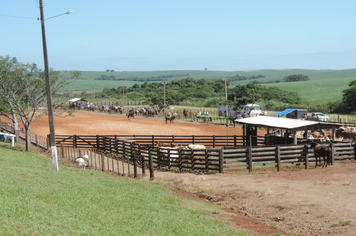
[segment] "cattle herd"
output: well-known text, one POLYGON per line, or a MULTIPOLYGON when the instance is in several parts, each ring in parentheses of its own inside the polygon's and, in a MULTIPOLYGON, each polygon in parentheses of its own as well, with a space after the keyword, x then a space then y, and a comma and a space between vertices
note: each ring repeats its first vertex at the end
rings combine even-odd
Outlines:
MULTIPOLYGON (((356 136, 356 128, 352 127, 341 127, 335 130, 335 138, 339 139, 339 141, 354 141, 356 136)), ((308 131, 307 138, 310 139, 325 139, 327 142, 333 139, 333 135, 332 130, 328 130, 324 129, 326 130, 316 131, 314 130, 308 131)), ((301 131, 296 134, 305 137, 304 132, 305 131, 301 131)))

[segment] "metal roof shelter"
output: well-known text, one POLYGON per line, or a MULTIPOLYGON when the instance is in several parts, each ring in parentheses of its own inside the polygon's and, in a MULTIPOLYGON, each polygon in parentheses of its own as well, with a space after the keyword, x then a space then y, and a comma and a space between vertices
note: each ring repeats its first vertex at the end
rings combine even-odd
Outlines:
POLYGON ((236 119, 234 122, 243 124, 243 134, 249 141, 250 135, 257 135, 257 128, 262 127, 267 128, 267 135, 269 135, 270 128, 284 129, 288 135, 289 131, 294 132, 294 139, 293 143, 297 145, 296 131, 303 130, 311 130, 332 129, 339 128, 343 124, 338 124, 316 121, 312 121, 296 119, 280 118, 264 116, 260 116, 256 117, 252 117, 243 119, 236 119))
POLYGON ((78 98, 72 98, 74 99, 70 99, 69 102, 73 102, 82 101, 88 101, 86 99, 78 98))

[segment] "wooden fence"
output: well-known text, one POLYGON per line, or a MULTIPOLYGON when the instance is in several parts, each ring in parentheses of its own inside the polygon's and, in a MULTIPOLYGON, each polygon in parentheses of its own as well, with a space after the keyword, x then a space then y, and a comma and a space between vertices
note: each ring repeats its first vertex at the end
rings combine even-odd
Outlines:
POLYGON ((213 148, 225 146, 234 146, 243 145, 244 141, 243 136, 234 135, 226 136, 194 136, 196 135, 188 136, 166 135, 108 135, 104 136, 100 135, 56 135, 56 141, 57 145, 62 143, 65 145, 71 145, 76 148, 84 148, 105 150, 109 147, 110 140, 114 140, 119 139, 126 140, 131 139, 142 145, 153 145, 157 142, 175 143, 180 146, 185 146, 191 144, 197 144, 204 145, 209 148, 213 148))
MULTIPOLYGON (((310 145, 289 145, 267 146, 247 146, 235 145, 242 143, 242 136, 167 136, 163 135, 157 136, 137 135, 133 136, 127 135, 92 136, 76 135, 58 135, 56 138, 59 156, 74 162, 75 158, 89 152, 91 168, 125 174, 125 165, 127 165, 126 171, 129 175, 133 172, 135 178, 139 167, 141 170, 141 175, 145 175, 145 170, 149 168, 152 179, 154 169, 164 169, 180 171, 220 172, 242 170, 248 170, 251 174, 255 169, 270 168, 276 168, 279 172, 282 167, 303 166, 306 168, 315 164, 315 157, 310 145), (154 141, 175 142, 182 145, 189 144, 202 144, 207 146, 208 148, 201 150, 193 150, 181 147, 177 148, 165 148, 154 147, 154 141), (220 149, 215 147, 220 145, 220 149)), ((344 160, 356 159, 356 152, 355 143, 347 142, 331 143, 330 146, 332 150, 332 163, 346 161, 344 160)), ((37 135, 32 135, 31 142, 35 145, 48 149, 48 139, 37 135)), ((3 124, 0 126, 10 132, 13 127, 3 124)), ((21 135, 21 139, 26 137, 21 135)))
MULTIPOLYGON (((276 146, 252 146, 254 147, 243 146, 236 148, 226 148, 222 150, 224 162, 224 171, 232 171, 248 169, 251 174, 253 169, 270 168, 277 168, 277 171, 280 171, 282 167, 301 166, 307 168, 312 165, 315 165, 316 159, 313 150, 309 145, 280 145, 276 146)), ((356 149, 355 147, 356 143, 331 143, 330 146, 332 150, 331 163, 340 162, 352 159, 356 159, 356 149)))
MULTIPOLYGON (((194 150, 182 147, 176 148, 155 147, 151 145, 140 144, 131 139, 124 140, 115 138, 117 139, 107 139, 105 142, 105 149, 100 151, 109 155, 113 155, 115 159, 119 159, 124 156, 130 156, 130 160, 133 164, 136 159, 140 167, 144 169, 151 162, 150 169, 164 169, 176 171, 201 172, 220 172, 242 170, 248 170, 251 174, 255 169, 274 168, 279 172, 284 167, 288 167, 297 166, 307 168, 315 165, 315 158, 313 150, 309 145, 290 145, 268 146, 245 146, 214 148, 210 148, 199 150, 194 150)), ((332 150, 332 163, 353 159, 355 158, 355 143, 330 143, 332 150)))
POLYGON ((150 178, 153 179, 154 177, 153 163, 149 156, 140 160, 140 155, 133 155, 134 153, 131 144, 123 143, 121 145, 122 151, 118 151, 117 153, 110 153, 98 152, 94 150, 83 149, 75 148, 71 146, 67 146, 61 145, 58 149, 58 157, 68 160, 75 163, 76 158, 80 157, 85 154, 87 154, 89 158, 89 163, 88 168, 102 171, 107 172, 111 172, 116 173, 119 175, 132 177, 145 176, 146 174, 146 169, 148 169, 150 173, 150 178))
MULTIPOLYGON (((31 134, 31 143, 42 148, 47 150, 48 148, 49 143, 48 141, 48 137, 46 137, 39 135, 35 134, 31 134)), ((0 124, 2 130, 5 130, 10 133, 15 133, 14 128, 12 124, 7 122, 2 122, 1 125, 0 124)), ((26 133, 24 129, 22 128, 20 129, 19 130, 19 136, 21 139, 26 140, 26 133)))

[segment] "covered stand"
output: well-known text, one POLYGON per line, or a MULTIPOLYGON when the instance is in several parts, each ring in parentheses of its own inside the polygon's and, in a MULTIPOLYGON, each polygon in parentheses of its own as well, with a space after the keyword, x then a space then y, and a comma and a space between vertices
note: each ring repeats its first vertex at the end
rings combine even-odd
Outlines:
POLYGON ((243 124, 244 145, 249 145, 250 135, 252 141, 252 145, 257 145, 257 132, 258 128, 267 128, 267 134, 265 142, 267 145, 274 144, 297 144, 297 139, 296 132, 299 131, 315 130, 328 129, 333 129, 333 141, 335 137, 335 128, 338 128, 342 126, 341 124, 337 124, 317 121, 312 121, 296 119, 280 118, 271 117, 265 116, 257 116, 259 117, 254 117, 242 119, 236 119, 235 122, 243 124), (270 134, 270 131, 276 129, 280 130, 280 137, 274 137, 272 141, 270 134), (289 138, 289 134, 293 134, 293 138, 289 138))

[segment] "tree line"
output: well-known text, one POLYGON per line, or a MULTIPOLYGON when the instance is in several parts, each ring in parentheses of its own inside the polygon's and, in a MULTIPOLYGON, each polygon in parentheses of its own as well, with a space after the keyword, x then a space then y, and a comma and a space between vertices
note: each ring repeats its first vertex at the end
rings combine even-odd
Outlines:
POLYGON ((112 75, 111 76, 103 75, 97 78, 94 79, 96 80, 106 80, 125 81, 132 81, 143 82, 148 81, 146 82, 155 81, 164 81, 168 78, 181 77, 185 76, 189 76, 189 74, 178 74, 174 75, 164 75, 153 77, 155 76, 141 78, 137 77, 116 77, 112 75))
MULTIPOLYGON (((166 93, 166 105, 186 105, 193 106, 216 107, 222 103, 226 103, 225 98, 225 86, 223 80, 218 80, 196 79, 188 77, 180 80, 174 80, 166 83, 165 89, 163 83, 147 83, 147 81, 140 85, 136 84, 130 87, 121 87, 108 89, 106 87, 97 98, 122 100, 123 93, 125 93, 125 98, 132 100, 139 100, 148 102, 157 107, 157 110, 163 109, 164 93, 164 88, 166 93)), ((265 103, 272 100, 275 100, 281 103, 298 104, 302 102, 297 93, 282 90, 276 87, 267 87, 257 83, 250 83, 243 85, 230 86, 231 83, 229 79, 227 82, 227 93, 230 94, 237 93, 244 95, 235 102, 229 101, 228 104, 233 104, 257 102, 261 102, 265 103)))

